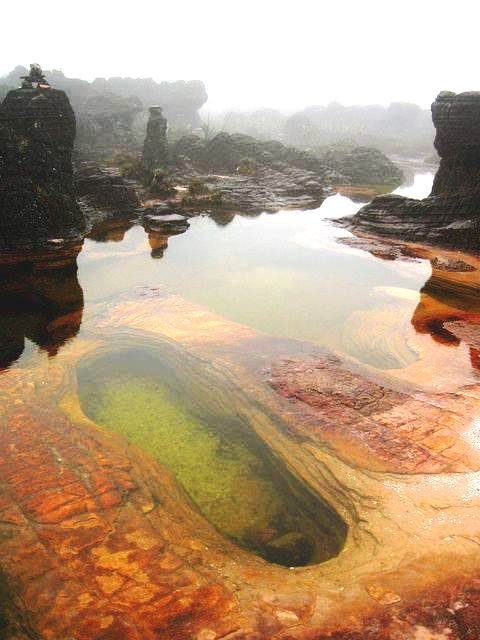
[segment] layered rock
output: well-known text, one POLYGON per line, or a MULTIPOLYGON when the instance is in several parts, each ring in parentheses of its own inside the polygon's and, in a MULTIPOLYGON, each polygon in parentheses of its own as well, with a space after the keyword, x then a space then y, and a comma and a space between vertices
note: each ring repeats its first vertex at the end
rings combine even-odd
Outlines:
POLYGON ((373 185, 379 187, 386 186, 395 187, 400 185, 404 177, 401 169, 379 150, 371 147, 343 147, 339 145, 331 145, 331 146, 317 150, 316 154, 325 164, 344 176, 351 183, 358 185, 373 185))
POLYGON ((146 135, 143 150, 143 162, 148 170, 153 170, 165 164, 168 160, 167 129, 167 121, 162 112, 162 108, 158 106, 152 106, 150 109, 150 116, 147 125, 146 135))
POLYGON ((221 196, 221 202, 224 207, 238 211, 276 211, 282 208, 313 208, 320 205, 326 195, 328 186, 331 182, 343 178, 310 153, 286 146, 279 142, 273 141, 264 142, 249 136, 222 132, 208 140, 192 135, 182 137, 170 150, 171 160, 174 166, 177 177, 208 174, 215 191, 221 196))
POLYGON ((92 162, 80 164, 75 173, 75 191, 86 218, 92 225, 119 214, 126 215, 131 215, 140 203, 135 188, 119 175, 119 171, 105 169, 92 162))
MULTIPOLYGON (((184 640, 314 640, 471 639, 478 638, 480 602, 478 563, 478 479, 479 457, 474 422, 480 403, 479 383, 459 387, 453 378, 444 392, 422 393, 413 385, 401 392, 386 381, 382 385, 338 357, 324 354, 310 344, 268 338, 158 289, 143 288, 114 301, 102 314, 93 334, 70 344, 56 360, 31 367, 13 368, 0 375, 0 390, 5 428, 1 432, 0 559, 6 579, 6 612, 17 628, 26 618, 33 631, 5 637, 135 640, 162 637, 184 640), (218 405, 251 424, 265 443, 311 491, 325 498, 350 527, 344 550, 329 562, 294 570, 269 563, 224 539, 195 509, 171 474, 146 454, 86 418, 77 396, 78 372, 99 349, 109 353, 120 328, 125 339, 153 351, 165 335, 201 363, 202 371, 218 374, 223 385, 210 387, 218 405), (49 386, 42 384, 48 371, 49 386)), ((274 546, 295 548, 298 537, 288 536, 274 546)))
POLYGON ((409 241, 462 249, 475 252, 480 251, 480 92, 473 92, 457 94, 442 91, 432 105, 432 117, 437 131, 435 145, 441 160, 430 196, 420 201, 395 195, 382 196, 375 199, 350 219, 344 219, 344 224, 354 232, 369 233, 409 241))
POLYGON ((61 237, 75 237, 84 231, 83 216, 75 200, 73 183, 72 154, 76 128, 75 117, 69 101, 64 91, 50 89, 20 89, 9 92, 0 107, 0 219, 0 234, 3 245, 18 245, 19 242, 61 237))

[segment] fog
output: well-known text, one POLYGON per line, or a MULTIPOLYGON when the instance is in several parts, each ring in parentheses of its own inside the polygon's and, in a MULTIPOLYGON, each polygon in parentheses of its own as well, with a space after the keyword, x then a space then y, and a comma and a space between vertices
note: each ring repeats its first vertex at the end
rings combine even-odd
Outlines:
POLYGON ((478 66, 478 2, 463 0, 454 3, 437 0, 390 2, 383 0, 342 0, 250 1, 206 0, 202 2, 178 0, 169 4, 157 1, 86 0, 75 4, 55 0, 14 2, 6 0, 1 9, 2 23, 0 77, 17 65, 38 62, 45 68, 62 69, 66 75, 91 80, 99 76, 152 77, 156 80, 199 79, 205 82, 209 96, 207 108, 213 111, 232 108, 274 107, 287 110, 336 101, 346 104, 388 103, 392 101, 411 101, 426 107, 441 89, 460 91, 480 89, 478 66))

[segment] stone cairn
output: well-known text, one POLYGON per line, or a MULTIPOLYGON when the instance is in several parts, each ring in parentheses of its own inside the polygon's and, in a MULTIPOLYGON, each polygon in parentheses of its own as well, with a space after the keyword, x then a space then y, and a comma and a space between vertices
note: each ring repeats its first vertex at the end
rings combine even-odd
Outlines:
POLYGON ((28 76, 21 76, 22 83, 21 88, 25 89, 40 88, 50 88, 50 85, 46 79, 43 73, 42 69, 40 65, 36 63, 32 63, 30 66, 30 72, 28 76))

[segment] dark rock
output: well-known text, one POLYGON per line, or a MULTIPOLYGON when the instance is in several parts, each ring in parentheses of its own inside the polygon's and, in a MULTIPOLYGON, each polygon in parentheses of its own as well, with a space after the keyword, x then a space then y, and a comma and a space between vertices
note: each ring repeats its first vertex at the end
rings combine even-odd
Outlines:
POLYGON ((173 213, 173 214, 162 215, 154 214, 149 214, 143 217, 142 222, 145 229, 149 231, 161 232, 170 235, 176 235, 184 232, 190 227, 187 217, 183 215, 173 213))
POLYGON ((422 243, 476 252, 480 251, 480 92, 457 94, 442 91, 432 105, 432 117, 437 130, 435 145, 441 160, 430 196, 420 201, 393 195, 378 197, 352 217, 344 219, 342 223, 354 232, 366 233, 422 243))
POLYGON ((48 238, 77 236, 83 232, 85 225, 82 213, 76 202, 73 185, 72 154, 76 128, 75 117, 65 92, 49 88, 45 89, 19 89, 9 92, 0 107, 0 234, 3 244, 9 244, 48 238))
POLYGON ((340 145, 330 145, 331 146, 316 151, 316 155, 327 165, 342 175, 351 183, 358 185, 386 185, 399 186, 403 180, 403 172, 386 156, 379 150, 368 147, 352 147, 346 148, 340 145))
MULTIPOLYGON (((218 199, 222 207, 239 211, 276 211, 282 208, 313 208, 319 206, 325 197, 328 186, 336 174, 310 153, 291 148, 275 141, 264 142, 241 134, 218 133, 212 140, 205 140, 193 135, 185 136, 171 147, 171 161, 179 175, 196 175, 207 182, 205 173, 216 174, 208 176, 208 180, 219 195, 218 199)), ((215 203, 203 202, 199 199, 198 205, 204 209, 215 203)))
POLYGON ((150 116, 147 124, 147 128, 143 151, 143 161, 147 169, 153 170, 167 163, 168 159, 168 149, 166 132, 167 128, 167 121, 162 113, 162 108, 158 106, 152 106, 150 109, 150 116))
POLYGON ((92 223, 96 223, 113 215, 123 214, 127 216, 132 215, 140 203, 135 188, 119 175, 118 171, 101 168, 96 163, 82 163, 75 172, 75 187, 77 196, 87 219, 92 223))
POLYGON ((83 292, 78 280, 76 259, 82 244, 64 243, 47 245, 41 252, 32 250, 27 252, 23 249, 15 255, 11 252, 2 252, 0 259, 0 293, 2 301, 2 312, 0 316, 0 370, 7 368, 20 357, 24 350, 27 338, 50 356, 56 355, 60 348, 78 333, 81 325, 83 310, 83 292))
POLYGON ((266 556, 269 561, 286 566, 301 566, 307 564, 311 559, 314 552, 314 547, 304 534, 297 532, 289 532, 269 542, 266 546, 267 551, 266 556))

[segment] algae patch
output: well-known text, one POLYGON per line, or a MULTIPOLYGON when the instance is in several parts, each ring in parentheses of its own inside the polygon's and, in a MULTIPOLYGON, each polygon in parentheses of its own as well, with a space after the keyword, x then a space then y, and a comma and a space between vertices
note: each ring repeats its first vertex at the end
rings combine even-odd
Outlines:
POLYGON ((80 400, 85 412, 100 425, 116 431, 170 468, 204 516, 221 532, 239 544, 272 561, 290 566, 319 562, 337 554, 344 538, 343 521, 323 503, 315 499, 277 460, 229 401, 229 391, 218 386, 219 382, 204 363, 196 369, 193 362, 185 362, 167 347, 162 350, 162 357, 156 357, 141 350, 129 350, 105 354, 79 368, 80 400))

